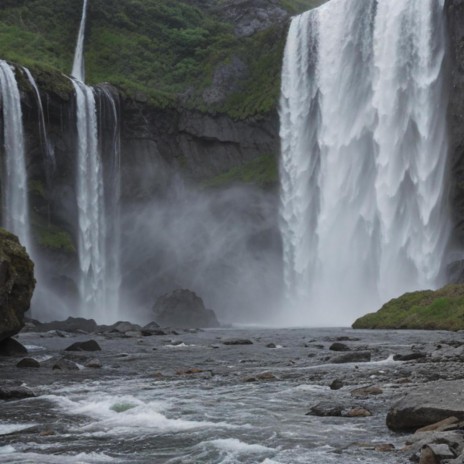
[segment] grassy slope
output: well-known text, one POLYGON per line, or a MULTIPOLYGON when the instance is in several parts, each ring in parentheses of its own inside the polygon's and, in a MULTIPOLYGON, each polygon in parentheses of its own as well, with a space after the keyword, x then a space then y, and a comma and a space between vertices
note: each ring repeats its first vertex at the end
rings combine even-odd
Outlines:
POLYGON ((359 319, 353 324, 353 328, 364 329, 421 329, 464 330, 464 285, 449 285, 437 291, 422 291, 406 294, 385 304, 378 312, 367 315, 359 319))
MULTIPOLYGON (((141 91, 159 105, 173 104, 179 95, 189 95, 183 101, 185 105, 204 110, 225 112, 236 118, 243 118, 266 112, 275 107, 279 93, 281 60, 285 37, 283 27, 274 27, 248 38, 238 39, 233 35, 233 25, 225 22, 207 8, 195 6, 195 2, 184 0, 90 0, 86 47, 87 82, 92 83, 108 81, 118 85, 130 92, 141 91), (249 66, 249 74, 240 91, 218 106, 206 108, 201 97, 203 91, 211 82, 214 70, 220 64, 228 63, 232 56, 237 56, 249 66)), ((0 57, 34 68, 44 67, 70 73, 83 0, 2 0, 0 8, 0 57)), ((280 0, 281 5, 293 14, 318 5, 323 0, 280 0)), ((222 4, 222 0, 210 0, 210 3, 222 4)))

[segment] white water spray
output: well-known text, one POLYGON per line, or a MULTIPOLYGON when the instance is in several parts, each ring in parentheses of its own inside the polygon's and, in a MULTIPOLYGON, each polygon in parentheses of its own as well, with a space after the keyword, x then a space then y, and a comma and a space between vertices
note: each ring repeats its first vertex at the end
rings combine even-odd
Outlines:
POLYGON ((23 125, 20 95, 15 75, 12 68, 7 62, 0 60, 0 88, 3 111, 3 134, 5 151, 4 156, 4 173, 2 177, 3 217, 3 223, 4 227, 18 236, 22 244, 30 253, 31 247, 28 196, 28 190, 23 125))
POLYGON ((323 6, 293 19, 287 42, 282 76, 281 117, 281 226, 284 248, 286 297, 286 314, 290 309, 294 323, 317 325, 343 325, 352 322, 356 316, 378 309, 383 302, 406 291, 435 287, 442 283, 445 251, 450 230, 445 187, 447 160, 446 115, 447 98, 444 90, 445 34, 443 0, 333 0, 323 6))

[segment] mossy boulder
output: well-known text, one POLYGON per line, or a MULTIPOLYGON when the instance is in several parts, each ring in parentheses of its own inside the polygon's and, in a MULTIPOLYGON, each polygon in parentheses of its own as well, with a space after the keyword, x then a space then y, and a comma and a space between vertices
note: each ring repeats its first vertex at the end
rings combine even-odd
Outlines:
POLYGON ((11 233, 5 230, 0 228, 0 341, 12 336, 20 331, 24 325, 24 314, 29 308, 36 282, 34 276, 34 266, 25 249, 20 243, 17 237, 11 233))
POLYGON ((156 322, 160 325, 166 327, 199 328, 219 327, 214 311, 205 308, 203 301, 200 297, 190 290, 182 289, 178 289, 158 297, 153 309, 155 314, 156 322))
POLYGON ((353 325, 353 329, 407 329, 430 330, 464 330, 464 284, 453 284, 436 291, 427 290, 407 293, 386 303, 378 312, 369 314, 358 319, 353 325))

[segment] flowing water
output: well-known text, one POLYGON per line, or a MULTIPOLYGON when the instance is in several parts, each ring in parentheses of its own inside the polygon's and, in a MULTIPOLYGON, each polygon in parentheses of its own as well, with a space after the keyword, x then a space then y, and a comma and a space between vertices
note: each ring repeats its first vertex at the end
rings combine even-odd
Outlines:
POLYGON ((74 58, 72 71, 71 75, 76 79, 82 82, 85 82, 85 74, 84 51, 84 45, 86 24, 87 14, 87 10, 88 0, 83 0, 83 7, 81 21, 77 41, 74 58))
POLYGON ((294 323, 329 324, 345 324, 358 315, 378 309, 384 301, 408 291, 439 286, 442 282, 449 229, 446 183, 447 158, 446 115, 447 101, 444 85, 446 50, 443 0, 364 0, 332 0, 321 7, 294 18, 288 36, 282 73, 281 120, 282 157, 281 162, 281 229, 284 243, 286 311, 292 311, 294 323))
POLYGON ((82 16, 75 53, 72 73, 76 99, 78 149, 77 158, 77 196, 79 229, 78 240, 78 250, 80 269, 79 291, 80 295, 80 315, 104 322, 114 322, 118 319, 120 276, 119 248, 120 242, 119 206, 120 188, 120 133, 117 106, 113 96, 107 88, 101 86, 96 90, 85 84, 84 45, 88 0, 84 0, 82 16), (104 172, 102 145, 102 139, 99 135, 99 115, 97 109, 96 93, 109 109, 112 121, 111 146, 106 176, 104 172))
POLYGON ((56 162, 53 149, 48 137, 42 101, 39 89, 35 80, 28 68, 22 67, 23 70, 31 86, 35 93, 38 111, 39 130, 40 138, 42 146, 43 151, 46 157, 45 161, 47 177, 47 180, 50 181, 51 176, 54 171, 56 167, 56 162))
POLYGON ((80 268, 80 279, 79 286, 81 301, 81 315, 103 321, 112 321, 111 316, 108 320, 106 301, 106 249, 105 245, 106 227, 104 208, 104 191, 102 165, 98 142, 97 119, 95 96, 92 88, 87 86, 81 82, 73 80, 76 95, 78 148, 77 159, 77 194, 79 233, 78 251, 80 268))
POLYGON ((30 251, 31 247, 28 199, 28 190, 23 125, 20 95, 15 75, 12 67, 6 62, 0 59, 0 87, 3 115, 4 163, 2 181, 3 213, 3 226, 18 236, 22 244, 30 251))
MULTIPOLYGON (((333 463, 406 464, 412 452, 379 452, 374 449, 376 444, 391 443, 399 450, 409 437, 389 432, 385 424, 386 414, 391 404, 409 388, 413 389, 431 375, 437 375, 437 362, 416 364, 392 361, 392 353, 410 353, 411 349, 427 352, 435 350, 435 345, 459 340, 459 335, 444 332, 372 331, 355 331, 344 329, 255 329, 210 330, 194 333, 178 330, 177 334, 149 337, 129 337, 115 334, 93 335, 102 348, 102 352, 73 354, 62 350, 77 340, 86 340, 88 336, 59 337, 52 334, 21 333, 20 341, 28 346, 30 355, 43 363, 41 369, 17 369, 15 359, 0 358, 3 378, 24 382, 40 395, 36 398, 3 403, 0 424, 0 462, 5 463, 96 463, 100 462, 150 464, 328 464, 333 463), (372 417, 317 417, 305 414, 320 401, 369 408, 372 417), (373 362, 342 364, 330 364, 328 359, 339 354, 329 350, 329 346, 341 337, 354 350, 370 350, 373 362), (78 371, 52 370, 48 358, 65 354, 82 366, 78 371), (354 388, 374 384, 381 386, 383 393, 374 397, 353 399, 351 392, 354 388), (227 346, 222 341, 231 338, 244 338, 252 340, 252 345, 227 346), (85 361, 97 357, 102 361, 102 369, 83 368, 85 361), (328 386, 336 378, 343 380, 345 387, 335 391, 328 386)), ((440 363, 440 375, 444 378, 462 377, 462 369, 454 363, 440 363)))

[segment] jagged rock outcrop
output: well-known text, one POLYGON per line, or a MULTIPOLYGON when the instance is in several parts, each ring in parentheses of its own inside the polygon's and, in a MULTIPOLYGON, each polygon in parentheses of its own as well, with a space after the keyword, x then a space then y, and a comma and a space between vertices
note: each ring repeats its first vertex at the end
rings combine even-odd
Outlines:
POLYGON ((34 264, 30 259, 24 247, 21 246, 17 237, 3 229, 0 228, 0 341, 10 337, 19 332, 24 325, 24 313, 29 309, 31 300, 35 286, 34 269, 34 264))
POLYGON ((219 327, 214 311, 205 308, 203 301, 200 297, 193 292, 185 289, 179 289, 173 291, 158 298, 153 308, 155 315, 156 322, 162 326, 166 326, 188 328, 200 328, 219 327))

